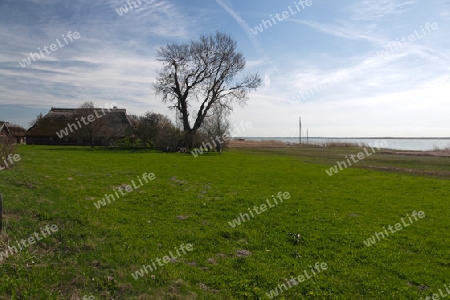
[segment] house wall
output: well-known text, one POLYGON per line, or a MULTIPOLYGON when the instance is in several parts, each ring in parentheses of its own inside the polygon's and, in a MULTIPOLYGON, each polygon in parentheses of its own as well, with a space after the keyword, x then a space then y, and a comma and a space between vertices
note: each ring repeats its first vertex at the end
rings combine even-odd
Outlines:
MULTIPOLYGON (((49 136, 44 137, 26 136, 26 145, 50 145, 73 146, 91 146, 91 142, 90 139, 76 138, 64 137, 66 138, 61 139, 57 136, 53 137, 47 137, 49 136)), ((109 146, 109 140, 97 138, 93 141, 95 146, 109 146)), ((114 139, 113 141, 115 142, 120 139, 114 139)))

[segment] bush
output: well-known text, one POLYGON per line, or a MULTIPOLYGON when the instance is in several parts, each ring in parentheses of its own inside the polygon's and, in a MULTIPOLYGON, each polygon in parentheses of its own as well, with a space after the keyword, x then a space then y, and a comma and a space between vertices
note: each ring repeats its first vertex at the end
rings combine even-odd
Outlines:
POLYGON ((141 140, 138 138, 133 138, 127 137, 118 141, 117 144, 118 147, 140 147, 141 145, 141 140))

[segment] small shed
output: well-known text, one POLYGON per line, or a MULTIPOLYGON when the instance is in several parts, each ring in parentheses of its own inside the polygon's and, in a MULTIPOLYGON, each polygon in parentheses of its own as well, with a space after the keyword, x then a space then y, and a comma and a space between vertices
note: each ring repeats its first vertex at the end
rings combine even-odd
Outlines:
POLYGON ((0 142, 11 141, 13 141, 13 143, 17 143, 22 144, 25 142, 26 130, 22 127, 19 125, 12 124, 8 122, 2 121, 0 121, 0 142))

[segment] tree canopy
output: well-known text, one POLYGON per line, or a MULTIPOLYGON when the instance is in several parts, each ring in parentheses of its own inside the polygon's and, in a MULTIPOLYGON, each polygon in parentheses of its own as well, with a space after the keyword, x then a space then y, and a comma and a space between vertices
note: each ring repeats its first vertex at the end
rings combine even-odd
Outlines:
POLYGON ((242 105, 246 103, 249 91, 256 90, 261 83, 261 78, 258 73, 244 75, 236 78, 245 68, 246 63, 243 53, 237 52, 236 43, 229 35, 219 32, 214 34, 204 35, 198 39, 182 44, 169 44, 160 48, 158 52, 158 60, 164 65, 152 87, 157 95, 161 95, 164 102, 170 103, 170 108, 178 110, 181 116, 183 131, 190 133, 195 133, 203 123, 209 112, 214 106, 219 106, 226 110, 231 111, 235 103, 242 105), (197 108, 192 104, 198 103, 197 108))

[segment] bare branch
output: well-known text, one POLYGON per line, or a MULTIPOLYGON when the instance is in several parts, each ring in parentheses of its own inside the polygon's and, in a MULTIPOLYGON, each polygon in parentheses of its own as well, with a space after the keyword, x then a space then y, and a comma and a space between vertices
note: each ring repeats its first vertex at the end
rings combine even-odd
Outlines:
POLYGON ((234 103, 245 104, 249 93, 259 87, 262 81, 258 73, 245 76, 241 80, 236 80, 237 76, 245 69, 245 59, 242 53, 236 51, 236 42, 229 35, 219 32, 214 34, 201 36, 199 40, 180 45, 172 44, 161 47, 158 52, 158 60, 164 65, 153 87, 157 95, 161 95, 164 103, 171 103, 170 108, 178 110, 182 118, 184 131, 191 133, 199 129, 209 112, 215 104, 227 111, 231 111, 234 103), (200 101, 199 109, 195 114, 194 124, 192 127, 189 119, 191 107, 190 103, 200 101))

